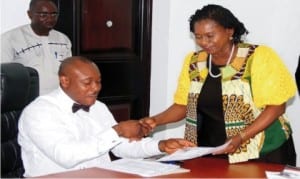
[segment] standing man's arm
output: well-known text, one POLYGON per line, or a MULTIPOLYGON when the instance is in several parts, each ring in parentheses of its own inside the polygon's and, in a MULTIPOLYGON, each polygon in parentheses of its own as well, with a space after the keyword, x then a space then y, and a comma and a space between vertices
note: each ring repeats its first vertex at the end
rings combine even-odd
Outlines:
POLYGON ((67 57, 71 57, 72 55, 72 44, 69 38, 67 37, 68 44, 69 50, 67 56, 67 57))

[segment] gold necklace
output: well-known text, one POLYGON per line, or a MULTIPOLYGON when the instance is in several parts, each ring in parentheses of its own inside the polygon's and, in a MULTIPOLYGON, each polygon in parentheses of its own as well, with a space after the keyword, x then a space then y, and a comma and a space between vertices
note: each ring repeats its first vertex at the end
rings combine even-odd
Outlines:
MULTIPOLYGON (((215 75, 213 74, 211 68, 212 70, 212 63, 211 65, 212 61, 211 63, 212 59, 211 61, 212 56, 213 55, 209 54, 209 68, 208 66, 209 70, 209 75, 214 78, 217 78, 221 76, 221 71, 219 74, 215 75)), ((229 58, 227 59, 226 66, 228 66, 232 57, 234 51, 235 45, 233 44, 229 58)))

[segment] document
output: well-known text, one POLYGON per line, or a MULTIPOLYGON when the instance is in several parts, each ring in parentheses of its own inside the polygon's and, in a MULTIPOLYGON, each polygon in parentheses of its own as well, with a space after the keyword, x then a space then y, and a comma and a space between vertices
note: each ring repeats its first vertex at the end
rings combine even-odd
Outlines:
POLYGON ((138 159, 127 159, 123 158, 125 159, 121 159, 113 161, 108 165, 103 167, 102 168, 115 171, 133 174, 139 175, 145 177, 151 177, 164 175, 171 174, 188 172, 191 170, 182 168, 178 165, 168 164, 162 163, 155 161, 149 161, 138 159))
POLYGON ((164 156, 158 159, 157 161, 177 161, 191 159, 203 156, 209 154, 214 153, 220 151, 224 149, 229 145, 231 141, 229 141, 224 144, 220 146, 216 147, 191 147, 177 150, 177 151, 169 155, 164 156))

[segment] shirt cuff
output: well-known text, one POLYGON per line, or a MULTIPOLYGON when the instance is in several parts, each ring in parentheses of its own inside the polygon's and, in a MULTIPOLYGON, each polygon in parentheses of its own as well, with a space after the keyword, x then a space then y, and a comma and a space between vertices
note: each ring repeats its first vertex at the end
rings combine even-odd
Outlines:
POLYGON ((101 153, 106 152, 120 143, 121 143, 122 140, 121 139, 118 135, 116 131, 112 128, 109 129, 102 132, 97 135, 98 141, 98 152, 101 153))
POLYGON ((145 141, 144 148, 146 153, 151 156, 156 155, 162 154, 165 152, 161 152, 159 149, 159 141, 161 140, 157 140, 153 139, 146 137, 148 138, 143 139, 147 141, 146 143, 145 141))

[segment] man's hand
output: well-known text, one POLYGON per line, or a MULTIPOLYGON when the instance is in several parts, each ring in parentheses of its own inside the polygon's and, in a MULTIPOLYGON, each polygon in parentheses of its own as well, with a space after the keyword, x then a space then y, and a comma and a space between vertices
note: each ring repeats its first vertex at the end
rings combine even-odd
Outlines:
POLYGON ((128 121, 123 121, 114 126, 113 127, 120 137, 130 138, 128 139, 132 140, 139 140, 144 137, 144 132, 142 132, 146 130, 142 128, 144 128, 140 123, 138 120, 126 120, 128 121))
POLYGON ((195 147, 197 146, 193 143, 187 140, 183 139, 170 139, 166 140, 161 140, 159 143, 159 147, 160 151, 165 152, 169 154, 173 153, 174 152, 179 149, 189 147, 195 147))

